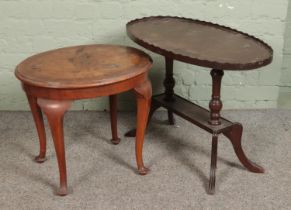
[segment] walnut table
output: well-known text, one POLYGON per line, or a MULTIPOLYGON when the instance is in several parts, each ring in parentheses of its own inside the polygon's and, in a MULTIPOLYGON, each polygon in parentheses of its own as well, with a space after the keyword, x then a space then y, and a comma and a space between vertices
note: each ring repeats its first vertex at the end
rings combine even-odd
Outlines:
MULTIPOLYGON (((250 171, 260 173, 264 171, 261 167, 250 161, 246 156, 241 146, 241 139, 243 127, 240 123, 234 123, 219 116, 222 108, 222 103, 220 97, 221 80, 223 76, 223 70, 249 70, 258 68, 269 64, 272 60, 272 49, 262 41, 252 36, 227 27, 207 22, 178 17, 158 16, 133 20, 127 24, 127 32, 130 38, 138 44, 165 57, 166 68, 166 72, 164 84, 165 88, 165 93, 153 97, 150 115, 151 116, 155 110, 162 106, 168 109, 168 118, 170 124, 174 124, 173 112, 174 113, 204 129, 212 134, 212 148, 211 163, 209 187, 208 192, 213 195, 215 184, 215 173, 217 157, 217 147, 218 135, 222 133, 230 140, 237 156, 242 164, 250 171), (187 63, 212 68, 211 74, 213 83, 212 92, 212 98, 209 104, 210 111, 205 109, 174 94, 175 81, 173 77, 173 59, 187 63)), ((125 134, 128 136, 135 136, 135 129, 125 134)))
POLYGON ((116 94, 133 89, 136 94, 138 111, 137 116, 136 157, 138 172, 143 175, 147 173, 148 169, 144 167, 142 156, 142 150, 144 139, 144 134, 147 121, 152 92, 150 83, 147 74, 152 65, 151 57, 139 50, 133 48, 113 45, 85 45, 59 49, 46 52, 33 56, 25 60, 16 67, 16 77, 21 81, 23 89, 26 93, 37 129, 40 143, 40 154, 34 159, 40 163, 45 160, 46 148, 46 139, 42 111, 46 114, 51 129, 57 157, 60 175, 60 187, 58 191, 59 195, 67 195, 67 179, 64 140, 63 127, 63 120, 64 114, 69 108, 72 101, 79 99, 92 98, 110 95, 110 107, 112 138, 112 143, 118 144, 120 140, 117 135, 116 98, 116 94))

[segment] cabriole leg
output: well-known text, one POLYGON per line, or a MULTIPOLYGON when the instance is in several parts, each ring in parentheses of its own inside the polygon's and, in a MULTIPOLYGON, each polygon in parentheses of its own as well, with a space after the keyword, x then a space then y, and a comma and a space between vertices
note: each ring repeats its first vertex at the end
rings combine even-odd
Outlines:
POLYGON ((40 149, 39 151, 39 155, 35 157, 35 161, 39 163, 43 163, 46 159, 46 137, 44 123, 41 109, 40 108, 37 103, 37 98, 31 95, 27 94, 27 96, 29 103, 30 107, 34 120, 36 126, 39 139, 39 145, 40 149))
POLYGON ((54 143, 57 159, 59 168, 60 180, 60 187, 57 193, 59 195, 63 196, 67 194, 67 174, 66 170, 65 149, 64 141, 63 124, 63 120, 65 112, 69 109, 71 102, 72 101, 64 101, 54 100, 42 99, 38 98, 37 102, 38 104, 46 115, 51 129, 52 136, 54 143))
POLYGON ((136 138, 136 159, 138 171, 139 174, 143 175, 147 174, 148 170, 144 165, 143 161, 142 154, 144 139, 145 132, 147 125, 148 118, 150 106, 152 93, 151 83, 148 80, 141 84, 135 88, 134 89, 136 95, 137 101, 137 117, 136 138))

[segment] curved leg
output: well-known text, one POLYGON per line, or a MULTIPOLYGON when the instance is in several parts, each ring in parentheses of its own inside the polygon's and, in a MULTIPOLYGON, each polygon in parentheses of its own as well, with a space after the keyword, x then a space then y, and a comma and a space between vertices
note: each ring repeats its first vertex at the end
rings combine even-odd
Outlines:
POLYGON ((110 111, 111 125, 112 137, 111 142, 116 145, 120 143, 120 138, 118 138, 117 127, 117 95, 110 95, 109 100, 110 98, 110 111))
POLYGON ((237 123, 235 124, 234 124, 231 130, 224 132, 224 135, 230 140, 232 144, 236 154, 241 163, 246 167, 249 171, 257 173, 264 173, 264 169, 260 166, 254 163, 247 158, 242 148, 241 144, 241 140, 243 128, 241 124, 237 123))
POLYGON ((217 134, 213 134, 212 139, 212 144, 211 161, 210 173, 209 186, 208 193, 210 194, 214 194, 215 192, 215 184, 216 174, 215 176, 217 165, 217 150, 218 140, 218 136, 217 134))
POLYGON ((27 94, 27 96, 32 114, 34 119, 35 124, 37 129, 39 140, 39 147, 40 145, 39 155, 35 157, 35 161, 39 163, 43 163, 46 159, 46 137, 44 123, 42 113, 40 108, 37 103, 37 98, 31 95, 27 94))
MULTIPOLYGON (((151 105, 150 113, 149 113, 147 125, 148 125, 154 113, 157 109, 161 107, 161 106, 153 101, 151 105)), ((135 128, 125 133, 125 136, 128 137, 135 137, 136 135, 136 130, 135 128)))
POLYGON ((151 101, 152 91, 151 84, 148 80, 141 84, 135 88, 134 87, 135 94, 136 92, 137 104, 137 121, 136 142, 136 160, 139 174, 143 175, 147 174, 148 170, 144 165, 142 155, 142 151, 143 147, 145 130, 147 125, 148 117, 149 113, 149 109, 151 101))
POLYGON ((42 99, 38 98, 37 102, 38 104, 46 115, 50 126, 53 139, 57 158, 58 162, 60 177, 60 187, 58 191, 58 195, 62 195, 63 196, 67 194, 67 176, 66 171, 65 148, 64 142, 63 125, 63 121, 64 113, 69 109, 71 102, 69 101, 64 101, 52 100, 42 99))

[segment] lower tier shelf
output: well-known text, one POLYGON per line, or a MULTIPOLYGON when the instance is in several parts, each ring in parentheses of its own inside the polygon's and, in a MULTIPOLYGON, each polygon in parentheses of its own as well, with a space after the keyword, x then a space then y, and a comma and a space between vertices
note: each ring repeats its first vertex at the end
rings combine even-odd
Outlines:
POLYGON ((162 94, 160 95, 153 96, 153 103, 156 103, 163 107, 164 107, 169 110, 176 114, 192 123, 209 132, 210 133, 214 133, 218 134, 223 132, 231 128, 234 124, 234 123, 226 119, 220 117, 221 123, 222 124, 218 125, 212 125, 208 123, 208 122, 210 118, 210 111, 196 104, 186 100, 181 97, 177 95, 173 95, 173 101, 164 101, 165 95, 166 94, 162 94))

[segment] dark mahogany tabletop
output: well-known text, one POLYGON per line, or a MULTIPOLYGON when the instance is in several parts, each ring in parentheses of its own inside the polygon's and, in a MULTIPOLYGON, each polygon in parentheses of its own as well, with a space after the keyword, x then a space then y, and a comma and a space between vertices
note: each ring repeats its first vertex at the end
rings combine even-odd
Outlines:
POLYGON ((270 46, 258 39, 245 33, 227 27, 212 23, 203 21, 178 17, 164 16, 156 16, 154 17, 147 17, 140 19, 133 20, 127 24, 127 33, 131 39, 140 45, 152 51, 173 59, 205 67, 227 70, 246 70, 258 68, 269 64, 272 60, 273 52, 270 46))
POLYGON ((145 72, 149 69, 152 64, 151 58, 146 54, 139 50, 129 47, 113 45, 83 45, 81 46, 77 46, 58 49, 38 54, 28 58, 21 63, 16 68, 16 76, 23 82, 32 85, 51 88, 77 88, 99 86, 117 82, 132 78, 145 72))

